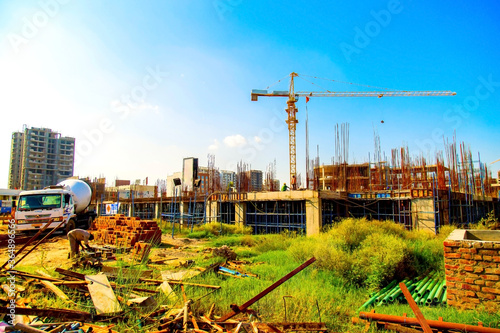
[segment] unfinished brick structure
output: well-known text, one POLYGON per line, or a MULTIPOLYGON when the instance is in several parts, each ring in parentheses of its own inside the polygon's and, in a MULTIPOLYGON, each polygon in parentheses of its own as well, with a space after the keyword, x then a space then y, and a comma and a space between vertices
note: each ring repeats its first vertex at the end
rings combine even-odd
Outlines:
POLYGON ((457 229, 451 233, 444 242, 444 254, 448 305, 473 309, 477 308, 477 304, 482 304, 487 305, 489 309, 500 311, 500 231, 480 230, 471 230, 457 229))
POLYGON ((94 221, 91 229, 90 230, 94 236, 96 241, 121 247, 133 247, 137 242, 159 243, 161 240, 161 231, 155 221, 147 220, 142 220, 137 217, 126 217, 123 215, 115 215, 113 216, 100 216, 94 221))

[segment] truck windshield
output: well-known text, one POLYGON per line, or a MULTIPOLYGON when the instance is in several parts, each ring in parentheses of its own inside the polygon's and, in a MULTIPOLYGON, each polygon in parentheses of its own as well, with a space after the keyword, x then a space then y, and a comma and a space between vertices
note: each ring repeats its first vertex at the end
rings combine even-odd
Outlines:
POLYGON ((61 194, 37 194, 33 195, 22 196, 19 198, 18 209, 22 211, 31 210, 44 209, 61 208, 61 194))

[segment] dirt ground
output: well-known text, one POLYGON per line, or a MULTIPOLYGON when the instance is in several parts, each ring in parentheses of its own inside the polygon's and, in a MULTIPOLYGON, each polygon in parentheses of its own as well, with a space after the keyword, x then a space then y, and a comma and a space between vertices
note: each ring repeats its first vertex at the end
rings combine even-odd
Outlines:
MULTIPOLYGON (((17 267, 30 266, 36 266, 47 269, 54 269, 58 267, 66 269, 71 268, 71 263, 68 258, 69 248, 69 242, 66 235, 55 235, 46 243, 42 243, 32 252, 21 261, 17 267)), ((179 238, 164 234, 162 237, 162 242, 160 246, 151 250, 149 258, 152 262, 164 260, 170 264, 175 265, 180 262, 190 259, 203 249, 205 241, 183 238, 179 238)), ((8 260, 8 255, 7 248, 4 247, 0 249, 0 265, 8 260)), ((105 244, 99 244, 92 242, 88 243, 92 246, 101 246, 105 244)), ((0 233, 6 233, 6 228, 0 226, 0 233)), ((112 266, 114 260, 104 262, 104 264, 112 266)), ((25 248, 18 258, 22 257, 28 250, 25 248)), ((20 249, 23 245, 16 245, 16 251, 20 249)), ((125 254, 124 258, 128 258, 125 254)), ((31 244, 28 248, 30 250, 31 244)))

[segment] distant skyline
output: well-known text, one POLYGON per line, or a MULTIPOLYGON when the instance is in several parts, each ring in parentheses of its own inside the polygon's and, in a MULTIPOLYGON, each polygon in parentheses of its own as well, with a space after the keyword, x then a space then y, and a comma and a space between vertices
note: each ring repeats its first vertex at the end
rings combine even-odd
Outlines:
MULTIPOLYGON (((423 156, 433 161, 437 150, 444 150, 444 140, 456 139, 469 145, 475 158, 486 164, 495 178, 500 167, 499 159, 500 49, 499 3, 492 1, 454 3, 426 1, 371 1, 359 2, 210 0, 124 1, 29 0, 13 2, 0 1, 0 107, 3 117, 0 141, 0 188, 7 188, 12 132, 22 131, 23 125, 49 128, 76 140, 75 175, 82 177, 106 176, 108 184, 117 179, 149 179, 150 183, 182 170, 182 158, 198 157, 200 166, 207 166, 207 154, 213 154, 218 169, 236 171, 236 164, 241 160, 255 169, 263 170, 276 159, 278 180, 288 182, 288 131, 285 123, 286 98, 261 98, 256 102, 249 101, 251 89, 288 90, 289 74, 296 71, 303 77, 296 80, 296 91, 368 91, 386 88, 401 90, 452 90, 458 95, 450 97, 313 98, 307 104, 311 158, 315 157, 318 149, 321 162, 328 165, 335 153, 334 130, 336 124, 350 123, 349 163, 364 163, 374 154, 374 132, 380 136, 381 150, 390 156, 391 149, 407 145, 412 156, 423 156)), ((297 126, 297 172, 305 176, 305 136, 306 102, 301 98, 297 103, 299 122, 297 126)))

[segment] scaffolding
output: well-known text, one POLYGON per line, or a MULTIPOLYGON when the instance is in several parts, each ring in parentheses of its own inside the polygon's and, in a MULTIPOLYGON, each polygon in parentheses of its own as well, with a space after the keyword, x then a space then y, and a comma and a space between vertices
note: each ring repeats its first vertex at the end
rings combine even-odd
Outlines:
POLYGON ((297 232, 301 234, 306 234, 306 224, 305 201, 301 200, 299 201, 247 201, 246 225, 252 227, 254 234, 279 233, 289 231, 297 232))

